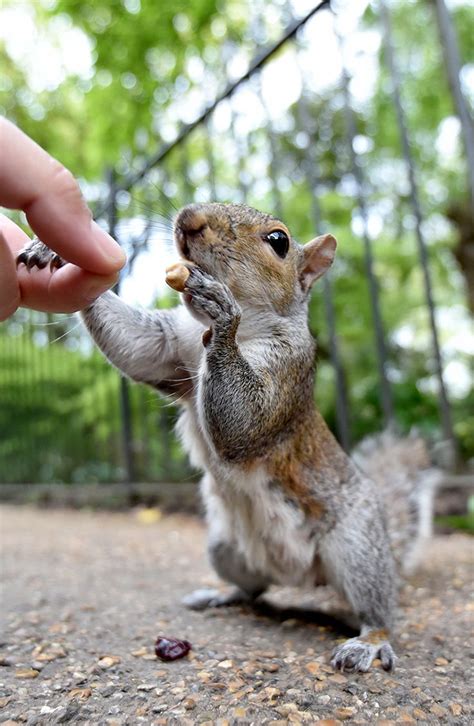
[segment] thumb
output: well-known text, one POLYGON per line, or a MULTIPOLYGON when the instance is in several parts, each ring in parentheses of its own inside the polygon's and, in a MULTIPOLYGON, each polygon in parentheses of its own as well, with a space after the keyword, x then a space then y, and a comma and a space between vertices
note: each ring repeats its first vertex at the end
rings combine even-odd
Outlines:
POLYGON ((3 234, 0 229, 0 321, 4 321, 15 312, 19 305, 20 301, 20 292, 14 259, 11 251, 3 234))

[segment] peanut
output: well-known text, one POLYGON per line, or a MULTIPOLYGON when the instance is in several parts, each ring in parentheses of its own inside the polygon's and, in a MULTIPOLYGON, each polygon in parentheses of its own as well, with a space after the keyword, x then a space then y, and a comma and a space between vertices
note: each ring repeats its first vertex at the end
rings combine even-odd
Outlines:
POLYGON ((166 283, 178 292, 184 292, 186 282, 190 274, 190 270, 182 263, 175 263, 166 269, 166 283))

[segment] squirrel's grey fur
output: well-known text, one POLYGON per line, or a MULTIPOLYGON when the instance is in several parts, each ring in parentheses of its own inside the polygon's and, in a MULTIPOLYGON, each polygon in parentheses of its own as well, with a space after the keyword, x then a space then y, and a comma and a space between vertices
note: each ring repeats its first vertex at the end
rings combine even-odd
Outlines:
MULTIPOLYGON (((171 310, 137 311, 109 291, 83 312, 85 324, 105 356, 126 375, 176 397, 183 408, 177 429, 194 465, 205 471, 202 488, 208 523, 210 560, 221 578, 239 587, 238 597, 255 598, 272 584, 315 585, 328 582, 344 595, 360 622, 361 634, 335 648, 332 663, 343 670, 367 671, 375 657, 380 657, 383 668, 392 669, 396 658, 389 642, 398 585, 391 542, 400 566, 411 553, 417 532, 410 526, 414 518, 412 495, 421 485, 400 472, 400 455, 389 471, 388 485, 373 482, 369 457, 360 454, 352 461, 338 446, 313 404, 315 343, 308 328, 308 297, 311 284, 332 264, 336 241, 328 234, 302 247, 295 242, 282 222, 243 205, 208 204, 187 206, 179 213, 175 226, 176 244, 190 271, 184 294, 184 304, 171 310), (276 230, 290 239, 288 252, 273 249, 269 235, 276 230), (390 500, 388 519, 384 506, 390 500), (403 500, 394 505, 402 490, 403 500)), ((237 595, 223 596, 215 591, 198 591, 187 599, 187 605, 198 608, 234 602, 237 595)), ((19 258, 30 267, 48 262, 52 253, 34 242, 19 258)))

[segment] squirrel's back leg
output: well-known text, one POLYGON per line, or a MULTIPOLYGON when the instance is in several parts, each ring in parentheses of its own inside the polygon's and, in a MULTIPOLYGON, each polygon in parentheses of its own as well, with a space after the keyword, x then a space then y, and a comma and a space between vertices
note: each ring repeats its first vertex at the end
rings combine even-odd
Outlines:
POLYGON ((207 514, 208 532, 208 551, 211 564, 221 579, 235 586, 232 590, 223 593, 215 589, 200 589, 191 593, 182 600, 183 604, 192 609, 201 609, 252 602, 268 588, 271 583, 269 579, 262 574, 249 569, 244 558, 232 540, 232 525, 228 510, 218 493, 218 489, 214 478, 208 473, 202 480, 201 490, 207 514))
POLYGON ((181 600, 185 606, 191 609, 199 610, 211 607, 220 607, 252 602, 266 590, 270 583, 263 575, 249 571, 242 556, 230 542, 222 541, 212 542, 209 546, 209 553, 211 562, 218 575, 224 580, 236 586, 229 591, 223 593, 215 589, 197 589, 181 600))
POLYGON ((389 640, 396 600, 395 574, 392 556, 380 508, 374 499, 365 498, 360 507, 356 506, 342 521, 337 524, 325 538, 320 554, 328 580, 348 601, 361 626, 360 635, 350 639, 335 648, 331 662, 334 667, 343 671, 368 671, 374 659, 379 657, 385 671, 394 668, 396 657, 389 640))

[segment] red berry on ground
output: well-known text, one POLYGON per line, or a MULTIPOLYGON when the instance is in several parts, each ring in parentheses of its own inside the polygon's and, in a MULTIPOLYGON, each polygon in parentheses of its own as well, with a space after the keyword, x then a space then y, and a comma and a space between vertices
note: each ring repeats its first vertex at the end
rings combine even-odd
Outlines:
POLYGON ((165 636, 158 636, 155 645, 155 652, 158 658, 164 661, 172 661, 183 657, 188 654, 192 647, 191 643, 188 641, 165 636))

